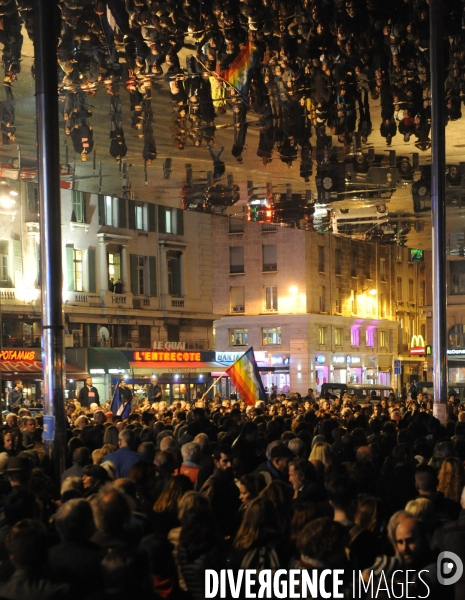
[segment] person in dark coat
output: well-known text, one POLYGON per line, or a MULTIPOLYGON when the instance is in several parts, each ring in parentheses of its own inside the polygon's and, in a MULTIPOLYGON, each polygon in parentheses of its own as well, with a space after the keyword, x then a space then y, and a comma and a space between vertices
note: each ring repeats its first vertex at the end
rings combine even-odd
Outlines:
POLYGON ((102 553, 99 547, 90 540, 95 531, 95 526, 90 503, 86 500, 79 498, 74 498, 62 505, 56 513, 54 521, 55 527, 60 537, 60 542, 51 548, 49 558, 51 567, 58 581, 70 582, 78 597, 83 597, 91 592, 100 591, 102 586, 101 571, 100 565, 102 557, 102 553))
POLYGON ((205 482, 200 491, 210 500, 210 504, 220 530, 223 536, 226 537, 233 535, 235 523, 232 517, 236 513, 240 506, 239 491, 234 481, 234 473, 232 467, 232 461, 231 450, 226 446, 219 444, 216 448, 213 456, 215 468, 211 477, 205 482))
POLYGON ((126 419, 129 415, 131 411, 132 394, 131 390, 127 386, 126 382, 123 378, 117 386, 114 393, 112 401, 110 405, 110 409, 114 415, 120 416, 122 420, 126 419))
POLYGON ((89 376, 86 380, 86 384, 81 389, 79 393, 78 400, 83 408, 89 408, 92 403, 95 403, 100 406, 99 394, 97 388, 92 385, 92 378, 89 376))

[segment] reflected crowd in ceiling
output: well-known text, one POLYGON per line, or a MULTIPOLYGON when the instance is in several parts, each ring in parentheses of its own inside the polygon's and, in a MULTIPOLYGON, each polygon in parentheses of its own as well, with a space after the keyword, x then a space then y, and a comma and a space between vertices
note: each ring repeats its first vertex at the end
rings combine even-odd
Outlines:
MULTIPOLYGON (((386 4, 370 0, 220 0, 212 1, 182 0, 163 2, 144 0, 66 0, 57 3, 60 142, 63 177, 76 189, 148 199, 192 210, 222 213, 232 216, 400 244, 427 238, 424 232, 431 208, 430 141, 431 98, 429 84, 429 6, 420 0, 395 0, 386 4)), ((36 177, 33 43, 34 11, 32 0, 0 0, 0 37, 4 74, 0 108, 2 175, 24 179, 36 177)), ((443 3, 448 57, 445 78, 448 137, 462 137, 462 99, 465 83, 465 55, 462 1, 448 0, 443 3)), ((455 228, 460 228, 465 172, 461 165, 460 144, 452 144, 448 159, 446 199, 455 228)))

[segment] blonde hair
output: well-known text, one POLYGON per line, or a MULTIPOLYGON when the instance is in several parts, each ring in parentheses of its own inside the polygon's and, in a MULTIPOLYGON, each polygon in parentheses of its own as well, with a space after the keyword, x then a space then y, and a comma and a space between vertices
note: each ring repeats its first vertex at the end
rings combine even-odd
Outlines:
POLYGON ((93 465, 100 465, 104 457, 103 449, 101 448, 97 449, 92 452, 92 459, 93 465))
POLYGON ((421 498, 421 497, 409 501, 405 506, 405 510, 414 516, 422 521, 426 524, 429 524, 435 520, 435 507, 432 501, 426 498, 421 498))
POLYGON ((312 449, 308 461, 314 461, 319 460, 325 467, 325 468, 331 465, 333 461, 333 456, 332 452, 331 447, 328 443, 324 442, 317 442, 312 449))
POLYGON ((442 492, 446 498, 459 502, 460 502, 462 492, 465 482, 465 472, 464 467, 459 458, 453 457, 448 457, 443 460, 438 477, 438 491, 442 492))

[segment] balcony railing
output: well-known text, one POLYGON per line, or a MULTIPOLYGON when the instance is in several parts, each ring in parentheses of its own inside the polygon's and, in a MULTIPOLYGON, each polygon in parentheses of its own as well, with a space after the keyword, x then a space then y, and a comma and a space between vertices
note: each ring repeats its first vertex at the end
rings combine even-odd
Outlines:
POLYGON ((244 273, 244 265, 230 265, 230 272, 231 274, 242 273, 240 274, 244 273))

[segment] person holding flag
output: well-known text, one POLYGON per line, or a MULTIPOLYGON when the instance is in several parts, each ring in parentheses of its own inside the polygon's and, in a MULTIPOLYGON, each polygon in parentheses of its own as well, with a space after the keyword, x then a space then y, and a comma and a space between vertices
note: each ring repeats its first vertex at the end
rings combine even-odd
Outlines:
POLYGON ((110 405, 110 409, 112 413, 116 416, 120 416, 122 420, 126 419, 129 415, 131 410, 132 394, 129 388, 126 383, 125 379, 122 379, 117 385, 110 405))
POLYGON ((267 396, 257 366, 254 355, 253 347, 251 347, 226 370, 226 374, 230 377, 242 398, 247 405, 254 406, 257 400, 267 401, 267 396))

